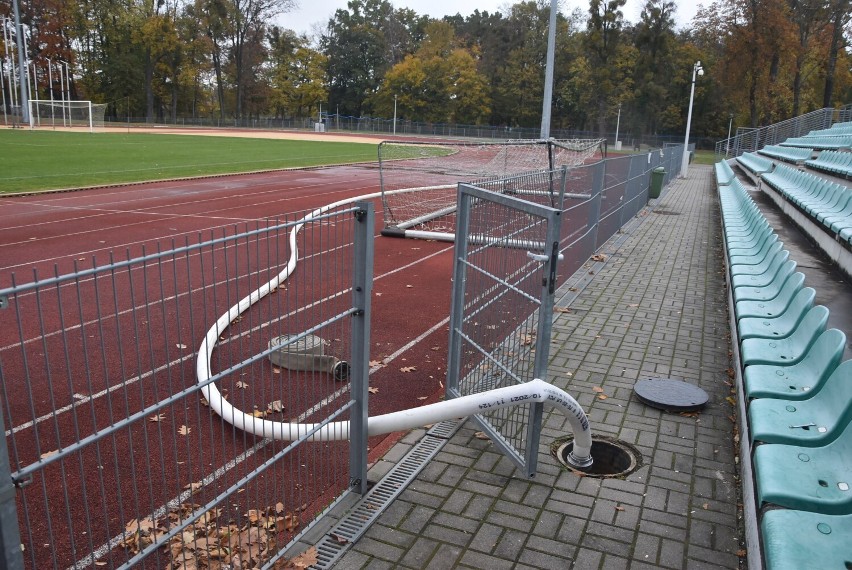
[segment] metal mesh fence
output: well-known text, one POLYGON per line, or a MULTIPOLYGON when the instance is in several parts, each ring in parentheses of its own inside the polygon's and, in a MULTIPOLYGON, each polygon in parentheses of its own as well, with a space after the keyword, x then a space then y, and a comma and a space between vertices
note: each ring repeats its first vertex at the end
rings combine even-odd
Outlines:
POLYGON ((454 232, 454 214, 456 206, 456 183, 464 182, 503 179, 534 171, 550 170, 563 166, 576 166, 585 163, 597 150, 600 139, 569 141, 506 141, 501 143, 487 142, 404 142, 384 141, 379 146, 379 163, 385 226, 405 229, 416 227, 420 230, 443 232, 454 232), (406 189, 417 189, 411 192, 394 192, 406 189))
POLYGON ((271 567, 286 547, 365 473, 366 445, 353 460, 349 442, 280 441, 251 435, 232 426, 212 412, 196 376, 198 342, 210 329, 218 340, 210 361, 211 378, 226 399, 253 419, 326 423, 332 419, 361 419, 366 367, 353 324, 366 308, 355 304, 353 280, 372 259, 355 260, 354 250, 372 241, 371 223, 364 225, 365 205, 339 209, 306 222, 294 239, 299 216, 242 225, 111 255, 108 260, 78 260, 50 268, 39 267, 26 277, 13 274, 0 292, 0 384, 13 491, 2 499, 5 550, 9 567, 44 568, 135 567, 178 568, 271 567), (344 382, 323 368, 292 369, 270 362, 272 339, 288 344, 310 334, 320 338, 324 354, 350 362, 353 376, 344 382), (290 277, 228 325, 216 327, 219 316, 286 269, 295 244, 302 255, 290 277), (10 526, 20 528, 19 545, 8 534, 10 526))

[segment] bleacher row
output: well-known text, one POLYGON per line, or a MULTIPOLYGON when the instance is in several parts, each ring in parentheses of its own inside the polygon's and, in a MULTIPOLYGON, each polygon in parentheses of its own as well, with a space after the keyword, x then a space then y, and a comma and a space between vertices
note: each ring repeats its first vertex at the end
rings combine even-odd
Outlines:
MULTIPOLYGON (((789 202, 796 205, 825 231, 831 233, 836 239, 848 242, 852 235, 852 189, 842 184, 835 183, 820 177, 783 164, 776 165, 772 160, 754 153, 747 153, 740 156, 735 160, 756 180, 763 180, 781 194, 789 202)), ((722 161, 716 165, 717 178, 734 175, 727 162, 722 161)), ((852 175, 852 153, 840 153, 849 156, 848 176, 852 175)))
POLYGON ((815 289, 804 286, 805 276, 796 267, 766 219, 758 209, 726 161, 716 164, 736 333, 744 395, 747 399, 748 433, 742 433, 754 450, 751 456, 764 564, 768 570, 812 568, 850 568, 852 557, 852 399, 852 360, 841 363, 847 337, 839 329, 826 330, 829 309, 814 305, 815 289))
POLYGON ((845 178, 852 178, 852 122, 836 123, 831 128, 812 131, 803 137, 789 138, 777 145, 767 145, 755 153, 747 153, 737 158, 738 162, 758 176, 771 168, 766 166, 766 160, 757 162, 752 159, 761 155, 797 165, 804 165, 845 178))
POLYGON ((836 123, 829 128, 816 130, 810 132, 806 135, 801 137, 792 137, 787 139, 779 144, 780 147, 797 147, 813 150, 850 150, 852 147, 852 122, 844 122, 840 123, 836 123))

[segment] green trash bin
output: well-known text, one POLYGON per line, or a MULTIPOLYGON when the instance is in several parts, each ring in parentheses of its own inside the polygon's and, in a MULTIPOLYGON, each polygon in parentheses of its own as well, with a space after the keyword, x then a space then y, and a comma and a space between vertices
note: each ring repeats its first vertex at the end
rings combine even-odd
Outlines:
POLYGON ((666 172, 663 167, 657 167, 651 171, 651 180, 649 194, 650 199, 659 198, 661 193, 666 172))

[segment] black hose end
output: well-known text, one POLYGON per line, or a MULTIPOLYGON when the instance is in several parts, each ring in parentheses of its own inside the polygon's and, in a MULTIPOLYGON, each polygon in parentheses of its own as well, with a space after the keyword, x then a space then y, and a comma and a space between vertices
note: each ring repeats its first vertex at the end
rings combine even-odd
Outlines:
POLYGON ((347 361, 343 361, 341 360, 334 364, 332 371, 332 374, 335 380, 339 382, 347 381, 350 377, 350 366, 347 361))
POLYGON ((389 237, 405 238, 406 237, 404 228, 403 230, 395 226, 384 227, 380 232, 382 236, 389 237))

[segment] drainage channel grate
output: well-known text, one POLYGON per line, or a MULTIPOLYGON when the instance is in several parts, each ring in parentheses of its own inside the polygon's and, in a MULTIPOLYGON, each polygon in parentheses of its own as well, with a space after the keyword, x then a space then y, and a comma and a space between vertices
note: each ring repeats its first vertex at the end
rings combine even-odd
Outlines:
POLYGON ((316 544, 317 554, 317 562, 311 568, 328 569, 360 538, 377 518, 404 489, 409 485, 425 466, 441 449, 462 424, 462 420, 451 420, 441 422, 432 427, 426 434, 351 510, 316 544))

